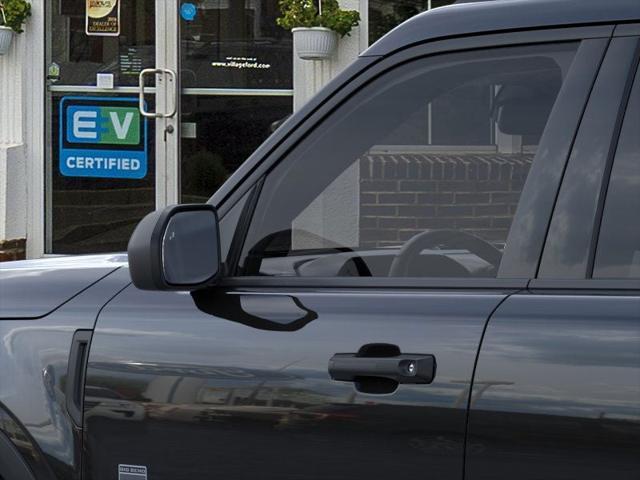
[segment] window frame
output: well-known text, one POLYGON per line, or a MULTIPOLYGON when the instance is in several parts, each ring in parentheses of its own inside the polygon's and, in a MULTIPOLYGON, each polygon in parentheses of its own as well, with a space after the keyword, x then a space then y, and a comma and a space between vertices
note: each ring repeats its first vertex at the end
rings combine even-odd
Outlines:
MULTIPOLYGON (((633 87, 636 83, 640 84, 640 76, 636 75, 640 67, 640 24, 618 26, 624 28, 617 28, 613 38, 632 37, 636 44, 631 56, 627 59, 629 63, 623 87, 614 92, 607 90, 606 95, 617 99, 619 104, 612 133, 609 137, 609 143, 607 153, 601 161, 603 173, 599 184, 593 193, 596 197, 596 205, 591 220, 592 227, 579 234, 588 241, 588 252, 586 263, 581 269, 579 273, 582 277, 568 278, 544 273, 545 258, 541 255, 539 272, 529 285, 530 289, 570 291, 597 291, 601 293, 627 291, 640 292, 640 279, 611 279, 593 278, 593 272, 600 229, 602 223, 605 203, 613 165, 621 134, 623 123, 633 87)), ((573 185, 579 185, 583 180, 579 177, 564 176, 559 193, 573 185)), ((552 240, 552 220, 563 213, 556 203, 545 243, 552 240)), ((588 102, 602 101, 605 97, 592 94, 588 102)), ((567 170, 572 162, 577 164, 578 159, 572 157, 567 164, 567 170)), ((581 145, 577 143, 573 148, 580 149, 581 145)), ((581 132, 586 130, 584 123, 581 127, 581 132)), ((599 75, 608 73, 602 70, 599 75)), ((586 137, 590 136, 587 131, 586 137)))
MULTIPOLYGON (((598 248, 601 240, 602 226, 604 221, 606 201, 609 195, 614 167, 620 146, 623 139, 624 125, 633 95, 640 93, 640 37, 638 37, 638 49, 636 61, 636 67, 631 69, 629 77, 631 85, 626 102, 625 108, 621 110, 620 127, 614 140, 613 154, 607 163, 599 200, 597 209, 596 220, 590 247, 590 255, 587 273, 588 278, 592 280, 605 280, 599 277, 593 278, 596 263, 598 248)), ((636 279, 635 276, 627 279, 610 279, 616 281, 620 280, 624 281, 636 279)), ((639 282, 640 278, 636 278, 639 282)))
MULTIPOLYGON (((583 45, 591 45, 592 78, 587 79, 588 86, 584 103, 588 98, 592 83, 596 78, 599 65, 615 26, 579 27, 567 29, 552 29, 541 31, 524 31, 501 34, 475 35, 427 43, 402 50, 386 58, 362 58, 335 81, 318 96, 293 117, 254 154, 221 190, 214 195, 210 201, 214 205, 219 203, 223 215, 226 206, 260 183, 273 168, 342 105, 354 92, 366 87, 371 81, 408 62, 442 54, 516 46, 527 46, 576 41, 580 42, 576 54, 576 60, 583 45), (600 57, 593 58, 593 52, 600 52, 600 57)), ((221 283, 230 286, 283 287, 287 286, 344 288, 351 287, 462 288, 496 289, 525 288, 534 275, 512 276, 493 278, 455 278, 321 277, 271 277, 251 276, 237 277, 237 264, 228 266, 233 275, 226 277, 221 283)), ((575 130, 568 133, 556 133, 555 137, 562 136, 571 146, 577 133, 580 119, 583 112, 583 105, 579 105, 579 113, 574 112, 570 115, 575 122, 575 130)), ((244 225, 249 225, 255 209, 257 194, 254 203, 245 213, 244 225)), ((559 159, 561 164, 553 167, 562 170, 569 157, 559 159)), ((242 249, 246 234, 241 242, 235 242, 234 249, 242 249)), ((233 258, 238 262, 240 256, 236 254, 233 258)), ((538 249, 541 255, 543 241, 538 249)))

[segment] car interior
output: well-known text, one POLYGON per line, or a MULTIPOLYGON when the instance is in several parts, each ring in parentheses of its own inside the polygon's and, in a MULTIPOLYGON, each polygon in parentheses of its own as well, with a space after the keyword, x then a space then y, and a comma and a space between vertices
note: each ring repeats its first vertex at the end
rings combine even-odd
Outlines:
POLYGON ((486 60, 471 64, 454 62, 443 67, 400 77, 394 82, 388 82, 371 95, 355 94, 343 118, 326 133, 310 141, 295 158, 310 157, 298 165, 285 161, 284 172, 267 179, 254 221, 265 234, 253 242, 251 235, 242 273, 247 275, 318 277, 496 277, 512 220, 539 142, 562 83, 562 59, 538 56, 529 58, 486 60), (478 218, 475 205, 457 206, 457 200, 491 187, 492 183, 503 181, 506 192, 484 193, 488 204, 482 218, 478 218), (385 173, 390 165, 400 171, 404 160, 408 169, 432 165, 431 177, 418 173, 397 174, 391 181, 385 173), (386 238, 380 224, 401 225, 393 222, 406 221, 410 227, 401 238, 386 238), (380 192, 371 193, 373 184, 395 182, 396 205, 384 204, 384 199, 391 196, 380 192), (437 115, 439 123, 450 126, 442 141, 433 141, 434 132, 423 117, 437 115), (420 200, 431 187, 443 198, 450 196, 449 205, 431 205, 433 199, 420 200), (376 196, 377 208, 395 209, 366 216, 372 196, 376 196), (402 190, 416 178, 427 179, 424 183, 416 182, 416 191, 406 195, 402 190), (446 209, 455 213, 457 207, 466 217, 437 218, 446 209), (473 136, 480 128, 490 134, 479 146, 473 136), (504 206, 489 204, 500 196, 509 199, 504 206), (417 102, 412 92, 421 91, 426 101, 417 102), (370 171, 383 171, 382 176, 372 181, 370 171), (405 119, 394 128, 389 126, 392 118, 405 119), (358 136, 350 126, 354 121, 361 124, 358 136), (263 210, 280 214, 260 217, 260 204, 263 210), (444 165, 440 177, 433 172, 438 164, 444 165), (363 224, 375 221, 375 228, 367 229, 363 224), (486 164, 487 178, 478 173, 486 164), (457 181, 451 192, 446 192, 447 185, 457 181), (464 131, 465 116, 472 117, 464 131), (403 205, 406 196, 412 204, 403 205))

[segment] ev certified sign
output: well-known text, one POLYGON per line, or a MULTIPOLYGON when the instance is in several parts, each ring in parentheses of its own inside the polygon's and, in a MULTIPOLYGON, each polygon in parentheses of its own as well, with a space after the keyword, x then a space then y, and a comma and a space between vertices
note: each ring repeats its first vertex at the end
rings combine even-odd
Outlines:
POLYGON ((139 114, 138 99, 121 98, 63 97, 60 104, 60 146, 59 165, 61 174, 70 177, 83 177, 129 179, 143 179, 147 174, 148 157, 147 146, 147 120, 139 114))

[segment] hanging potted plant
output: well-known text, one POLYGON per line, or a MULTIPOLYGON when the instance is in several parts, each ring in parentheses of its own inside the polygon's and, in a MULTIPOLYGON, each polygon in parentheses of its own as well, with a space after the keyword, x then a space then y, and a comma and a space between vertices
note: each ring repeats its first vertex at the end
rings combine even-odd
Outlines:
POLYGON ((0 0, 0 55, 6 54, 10 47, 13 37, 17 33, 23 33, 22 27, 31 13, 31 7, 30 3, 24 0, 0 0))
POLYGON ((318 0, 317 8, 314 0, 280 0, 279 4, 282 15, 277 21, 278 25, 292 31, 297 54, 301 58, 307 60, 322 60, 330 58, 336 49, 338 42, 338 36, 343 37, 350 34, 351 30, 359 24, 360 18, 359 12, 354 10, 342 10, 339 5, 338 0, 318 0))

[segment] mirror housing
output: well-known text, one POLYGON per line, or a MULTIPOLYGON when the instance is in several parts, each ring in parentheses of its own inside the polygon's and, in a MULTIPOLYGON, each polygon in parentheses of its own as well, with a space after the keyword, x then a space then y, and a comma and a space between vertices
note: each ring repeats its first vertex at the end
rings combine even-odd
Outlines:
POLYGON ((144 290, 167 291, 192 291, 214 284, 221 271, 221 262, 218 215, 214 206, 206 204, 195 204, 191 205, 175 205, 149 214, 136 226, 128 245, 128 254, 130 274, 135 287, 144 290))

